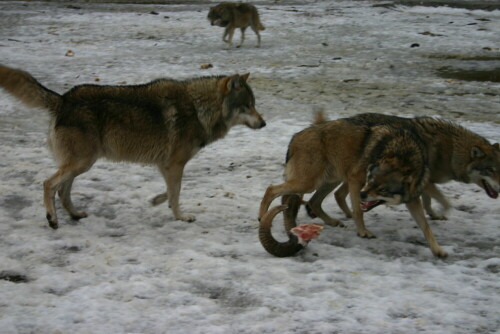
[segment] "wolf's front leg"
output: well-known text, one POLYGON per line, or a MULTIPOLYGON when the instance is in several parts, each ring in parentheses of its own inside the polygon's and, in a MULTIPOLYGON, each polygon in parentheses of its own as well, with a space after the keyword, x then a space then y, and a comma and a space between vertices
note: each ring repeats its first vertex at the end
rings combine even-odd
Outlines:
MULTIPOLYGON (((183 174, 184 164, 175 163, 167 167, 161 166, 160 170, 166 182, 168 191, 168 201, 171 208, 176 219, 185 221, 192 222, 196 220, 195 216, 191 215, 185 214, 181 211, 179 203, 179 198, 182 178, 183 174)), ((153 201, 163 195, 163 194, 157 196, 153 201)))
POLYGON ((353 177, 349 179, 348 184, 349 193, 351 198, 352 207, 353 211, 353 217, 355 221, 357 230, 357 236, 364 238, 375 238, 375 235, 366 228, 364 223, 363 214, 361 207, 361 199, 360 195, 361 187, 359 180, 363 180, 363 177, 353 177))
POLYGON ((235 29, 233 28, 235 27, 227 27, 224 36, 227 36, 227 38, 225 41, 223 37, 223 40, 227 43, 226 47, 227 49, 231 49, 232 47, 232 41, 235 29))
POLYGON ((447 252, 440 247, 435 239, 433 234, 426 220, 424 211, 419 197, 411 202, 405 203, 411 215, 417 223, 423 232, 424 236, 427 241, 432 252, 435 256, 443 258, 448 256, 447 252))

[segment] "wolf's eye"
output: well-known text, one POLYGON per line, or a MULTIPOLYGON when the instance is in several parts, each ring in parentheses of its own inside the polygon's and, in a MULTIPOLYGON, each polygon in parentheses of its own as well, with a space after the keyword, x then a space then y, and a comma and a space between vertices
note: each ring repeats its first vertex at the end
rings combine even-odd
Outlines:
POLYGON ((486 175, 494 175, 496 173, 496 169, 493 167, 488 167, 484 169, 483 169, 481 174, 486 175))
POLYGON ((381 188, 377 191, 381 194, 388 194, 389 192, 389 190, 385 188, 381 188))

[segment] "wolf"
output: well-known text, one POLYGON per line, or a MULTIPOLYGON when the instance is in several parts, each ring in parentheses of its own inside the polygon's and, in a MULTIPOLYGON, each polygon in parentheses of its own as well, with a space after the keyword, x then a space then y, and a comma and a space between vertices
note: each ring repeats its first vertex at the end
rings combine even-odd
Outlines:
MULTIPOLYGON (((252 129, 261 129, 266 123, 255 107, 255 97, 247 81, 250 73, 241 75, 202 77, 181 81, 170 79, 159 79, 141 85, 105 86, 88 84, 76 86, 61 95, 45 87, 27 72, 0 65, 0 86, 29 106, 46 108, 50 115, 48 144, 59 167, 56 173, 44 182, 44 202, 50 227, 58 229, 58 221, 54 203, 56 191, 64 207, 75 220, 87 217, 87 213, 75 209, 71 199, 71 189, 75 177, 89 170, 98 159, 105 158, 114 161, 127 161, 157 166, 167 185, 169 205, 176 220, 195 221, 195 216, 183 213, 179 205, 179 196, 183 171, 187 162, 203 147, 225 136, 233 125, 245 125, 252 129)), ((167 201, 167 192, 154 197, 154 205, 167 201)))
POLYGON ((236 28, 240 28, 241 32, 241 39, 240 44, 236 47, 242 47, 246 35, 244 35, 246 28, 250 26, 257 36, 257 47, 260 47, 261 43, 260 31, 265 29, 261 22, 257 8, 253 5, 246 3, 223 2, 213 7, 211 7, 207 16, 212 26, 215 25, 226 28, 223 35, 223 41, 227 43, 228 48, 232 48, 232 39, 236 28))
MULTIPOLYGON (((433 254, 439 257, 446 257, 446 253, 437 243, 427 223, 420 198, 429 180, 428 154, 420 138, 410 131, 383 125, 371 127, 354 124, 345 119, 325 122, 317 122, 293 136, 287 150, 284 183, 268 187, 260 204, 259 219, 266 214, 265 227, 270 225, 269 220, 275 213, 266 215, 272 201, 278 196, 282 196, 282 203, 289 207, 285 213, 285 228, 288 232, 291 227, 295 225, 295 219, 303 194, 315 191, 323 192, 327 189, 334 188, 342 182, 346 182, 351 198, 354 218, 359 236, 370 237, 374 235, 365 227, 361 207, 361 190, 366 180, 366 175, 376 168, 391 180, 391 190, 396 195, 390 204, 399 204, 404 203, 421 228, 433 254)), ((268 252, 289 255, 294 253, 297 239, 289 234, 290 238, 288 242, 278 246, 263 245, 268 252)), ((340 225, 339 221, 329 216, 319 207, 315 213, 329 225, 340 225)), ((271 240, 268 235, 261 240, 271 240)))
MULTIPOLYGON (((425 210, 432 219, 446 219, 445 217, 434 212, 431 206, 431 198, 436 199, 443 207, 445 211, 451 207, 447 200, 435 185, 453 180, 465 183, 474 183, 481 187, 490 198, 496 199, 500 190, 500 143, 491 144, 484 138, 473 132, 451 121, 429 117, 408 118, 374 113, 366 113, 347 118, 350 123, 369 127, 384 125, 396 128, 406 128, 417 134, 425 144, 429 157, 430 178, 429 183, 422 195, 423 202, 425 210)), ((352 215, 345 201, 348 191, 346 183, 334 193, 337 202, 348 218, 352 215)), ((308 204, 310 214, 315 212, 320 207, 323 200, 333 189, 325 189, 322 193, 313 194, 308 204)))

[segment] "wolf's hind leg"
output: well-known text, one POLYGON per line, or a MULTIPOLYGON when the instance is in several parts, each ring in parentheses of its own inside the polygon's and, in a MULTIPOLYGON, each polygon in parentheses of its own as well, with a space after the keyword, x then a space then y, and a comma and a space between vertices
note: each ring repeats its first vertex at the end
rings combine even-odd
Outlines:
POLYGON ((323 210, 321 205, 326 196, 332 192, 336 188, 340 182, 336 182, 332 183, 325 183, 321 185, 308 202, 309 207, 316 216, 324 221, 325 224, 332 226, 337 226, 344 227, 344 224, 340 221, 330 216, 323 210))
POLYGON ((260 47, 261 45, 261 37, 259 31, 260 30, 252 25, 251 27, 252 29, 255 33, 257 37, 257 45, 255 46, 260 47))
POLYGON ((445 214, 451 207, 451 205, 446 198, 438 188, 433 183, 429 183, 425 188, 424 192, 422 194, 423 205, 426 212, 432 220, 447 220, 445 214), (433 198, 442 206, 442 210, 439 214, 434 211, 431 205, 431 198, 433 198))
POLYGON ((237 47, 238 48, 242 46, 244 42, 245 38, 245 31, 246 27, 242 27, 241 29, 240 27, 241 32, 241 36, 240 43, 237 47))
POLYGON ((260 219, 268 210, 271 204, 274 199, 280 196, 291 195, 300 195, 311 192, 315 190, 314 184, 311 180, 303 179, 296 179, 292 180, 288 180, 284 183, 274 186, 272 185, 267 188, 260 205, 258 219, 260 219))
POLYGON ((91 161, 80 161, 76 163, 69 163, 61 166, 56 173, 44 182, 44 202, 47 212, 46 217, 50 226, 54 229, 58 229, 58 221, 55 206, 55 193, 60 190, 61 190, 60 194, 62 194, 63 204, 66 207, 71 201, 68 202, 71 186, 65 188, 65 184, 72 181, 76 176, 85 172, 91 167, 95 160, 91 161))
POLYGON ((74 206, 71 199, 71 191, 74 178, 71 178, 64 182, 61 186, 58 192, 60 198, 63 206, 68 212, 73 219, 78 220, 87 217, 87 214, 83 211, 78 211, 74 206))

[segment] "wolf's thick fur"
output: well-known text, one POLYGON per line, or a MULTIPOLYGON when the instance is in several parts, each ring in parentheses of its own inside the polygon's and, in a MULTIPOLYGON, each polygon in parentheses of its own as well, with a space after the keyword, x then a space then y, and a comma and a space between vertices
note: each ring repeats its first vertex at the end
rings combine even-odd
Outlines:
MULTIPOLYGON (((179 195, 184 166, 202 147, 225 136, 232 126, 240 124, 255 129, 265 126, 265 122, 255 108, 255 99, 247 80, 249 74, 241 75, 208 77, 182 81, 161 79, 141 85, 119 86, 79 85, 62 95, 45 88, 28 73, 0 65, 0 84, 4 89, 30 106, 47 108, 51 116, 48 143, 59 166, 58 171, 44 182, 44 201, 50 226, 57 229, 58 223, 54 202, 55 193, 58 192, 63 205, 74 219, 86 218, 86 213, 75 209, 71 200, 70 193, 74 178, 90 169, 97 159, 106 158, 116 161, 126 161, 157 165, 167 184, 169 204, 176 219, 192 221, 196 218, 182 212, 179 205, 179 195)), ((153 203, 158 204, 168 199, 166 193, 154 197, 153 203)))
MULTIPOLYGON (((443 216, 436 214, 432 208, 430 198, 435 198, 446 210, 451 206, 446 199, 434 185, 447 182, 452 180, 465 183, 475 183, 485 190, 486 194, 492 198, 497 198, 500 191, 500 148, 498 143, 490 144, 486 139, 471 131, 455 123, 445 120, 426 117, 408 118, 372 113, 364 113, 345 119, 353 124, 370 127, 384 125, 396 128, 406 128, 417 134, 422 140, 429 155, 430 182, 422 196, 425 210, 432 219, 443 219, 443 216)), ((346 204, 345 199, 348 191, 346 185, 342 185, 335 193, 336 201, 349 218, 350 211, 346 204)), ((318 207, 328 192, 315 195, 309 201, 310 206, 318 207)))
MULTIPOLYGON (((365 181, 368 167, 372 165, 380 166, 390 176, 398 195, 391 204, 405 203, 410 212, 421 228, 432 251, 436 256, 446 256, 446 252, 441 249, 434 238, 425 218, 420 199, 421 194, 428 181, 427 153, 419 138, 409 131, 388 126, 371 127, 353 124, 346 119, 324 122, 317 118, 317 123, 294 135, 288 148, 285 172, 285 183, 268 187, 261 202, 259 214, 259 218, 265 215, 272 201, 279 196, 283 196, 283 204, 288 205, 293 214, 285 212, 286 229, 290 229, 290 218, 295 218, 300 198, 303 194, 313 192, 329 192, 342 182, 347 184, 351 199, 358 235, 366 238, 374 235, 365 228, 361 206, 360 191, 365 181)), ((340 222, 328 216, 318 205, 313 208, 316 214, 328 224, 337 226, 340 222)), ((293 237, 286 245, 293 244, 293 237)), ((280 250, 280 255, 289 253, 280 250)), ((265 247, 268 251, 276 247, 265 247)))
POLYGON ((216 25, 221 27, 225 27, 225 29, 222 40, 227 43, 228 48, 232 48, 232 39, 236 28, 240 28, 241 32, 241 39, 240 43, 237 47, 242 46, 245 38, 245 29, 250 26, 257 36, 257 46, 260 47, 261 39, 259 31, 261 30, 265 30, 265 28, 260 21, 260 18, 256 7, 247 3, 242 3, 224 2, 212 7, 211 7, 207 16, 208 19, 212 25, 216 25))

